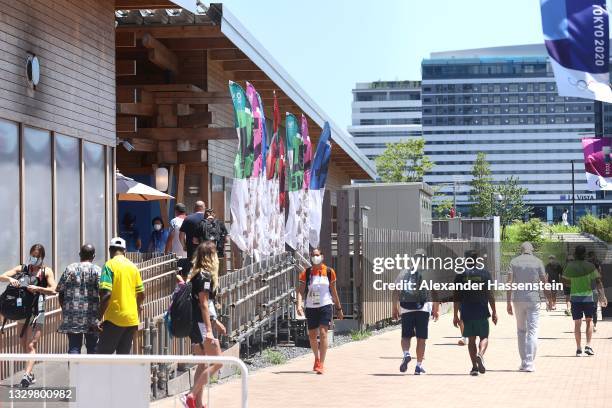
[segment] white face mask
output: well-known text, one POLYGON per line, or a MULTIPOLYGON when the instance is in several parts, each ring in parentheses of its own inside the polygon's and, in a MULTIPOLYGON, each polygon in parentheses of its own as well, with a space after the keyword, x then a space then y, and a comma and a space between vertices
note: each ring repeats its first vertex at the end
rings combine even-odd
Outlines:
POLYGON ((28 260, 28 264, 32 266, 38 266, 42 265, 42 259, 38 257, 35 257, 30 255, 28 260))
POLYGON ((322 255, 316 255, 318 256, 313 256, 312 255, 311 260, 314 265, 318 265, 322 263, 323 257, 322 255))
POLYGON ((156 231, 160 231, 162 229, 162 225, 160 224, 154 224, 154 230, 156 231))

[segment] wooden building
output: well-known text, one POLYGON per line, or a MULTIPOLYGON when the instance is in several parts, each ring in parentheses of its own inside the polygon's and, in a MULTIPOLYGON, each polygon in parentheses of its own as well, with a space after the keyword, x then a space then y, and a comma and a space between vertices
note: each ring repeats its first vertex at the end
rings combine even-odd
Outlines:
POLYGON ((167 220, 172 214, 171 203, 115 205, 114 169, 155 187, 154 172, 157 167, 166 167, 169 173, 169 193, 190 207, 200 198, 220 216, 229 221, 229 200, 233 172, 232 167, 237 144, 228 81, 251 82, 262 96, 267 117, 272 118, 273 91, 277 92, 281 111, 307 115, 311 139, 315 145, 324 122, 331 121, 333 152, 328 183, 331 204, 335 203, 334 190, 354 179, 370 179, 374 174, 372 163, 359 152, 346 131, 335 125, 228 10, 220 4, 197 5, 195 0, 97 0, 18 1, 0 0, 3 9, 0 24, 0 170, 4 176, 0 182, 0 208, 5 216, 5 225, 1 232, 0 269, 19 263, 31 244, 41 242, 47 247, 51 262, 57 269, 74 260, 80 242, 89 241, 101 249, 116 231, 116 221, 123 211, 136 211, 141 230, 149 231, 151 217, 160 215, 167 220), (40 81, 27 81, 32 67, 33 56, 40 65, 40 81))

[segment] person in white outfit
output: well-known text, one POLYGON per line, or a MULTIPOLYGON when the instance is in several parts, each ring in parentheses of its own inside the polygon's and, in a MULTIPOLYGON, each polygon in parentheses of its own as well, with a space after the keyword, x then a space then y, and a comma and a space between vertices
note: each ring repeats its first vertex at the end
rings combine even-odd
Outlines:
MULTIPOLYGON (((536 355, 538 336, 538 327, 540 303, 540 298, 538 289, 507 291, 507 312, 511 315, 515 315, 517 323, 518 348, 521 360, 520 371, 533 372, 535 368, 534 362, 536 355)), ((525 241, 521 246, 521 254, 511 260, 508 278, 508 283, 532 283, 537 285, 540 281, 546 283, 545 267, 540 259, 533 255, 533 247, 531 243, 525 241)), ((546 290, 545 295, 549 299, 549 294, 546 290)))

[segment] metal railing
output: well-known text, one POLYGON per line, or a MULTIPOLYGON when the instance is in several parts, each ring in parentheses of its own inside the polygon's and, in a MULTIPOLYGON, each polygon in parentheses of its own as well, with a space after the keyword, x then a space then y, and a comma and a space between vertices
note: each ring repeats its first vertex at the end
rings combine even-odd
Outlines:
MULTIPOLYGON (((157 355, 94 355, 54 354, 40 354, 35 356, 35 361, 43 363, 77 363, 118 365, 125 364, 129 365, 144 364, 150 364, 154 368, 154 363, 169 364, 227 364, 237 366, 240 371, 241 387, 241 408, 248 408, 248 368, 239 358, 220 356, 179 356, 157 355)), ((32 359, 32 354, 0 354, 0 360, 9 366, 10 387, 14 386, 13 379, 16 372, 15 366, 32 359)), ((106 378, 94 377, 96 378, 80 378, 79 381, 88 383, 87 388, 97 388, 111 390, 110 379, 106 378), (110 383, 104 386, 105 379, 110 383)), ((78 396, 78 386, 75 390, 77 397, 74 406, 79 407, 96 408, 100 405, 90 398, 86 399, 78 396)), ((74 386, 74 384, 62 384, 62 386, 74 386)), ((131 381, 127 377, 124 381, 131 381)), ((13 407, 12 401, 9 406, 13 407)))
POLYGON ((283 253, 244 267, 221 276, 219 284, 220 290, 215 301, 220 304, 219 317, 226 326, 228 341, 233 342, 241 342, 267 327, 274 326, 274 337, 278 336, 277 320, 282 317, 292 317, 294 312, 293 296, 297 282, 297 275, 296 266, 292 257, 289 253, 283 253))
MULTIPOLYGON (((142 354, 165 351, 169 353, 191 351, 188 342, 184 339, 161 340, 165 330, 153 331, 160 338, 159 342, 155 342, 151 338, 150 322, 160 318, 168 307, 171 300, 171 295, 176 283, 176 257, 171 255, 136 253, 129 253, 125 256, 131 260, 136 261, 144 283, 146 297, 141 316, 141 323, 138 334, 134 337, 133 354, 142 354), (164 348, 155 349, 149 346, 160 344, 164 348), (145 331, 149 326, 149 332, 145 331)), ((45 304, 45 321, 42 327, 42 333, 37 350, 41 353, 58 354, 65 353, 68 349, 67 335, 57 332, 62 320, 62 314, 57 295, 46 297, 45 304)), ((18 330, 16 322, 6 323, 4 334, 0 335, 0 353, 19 353, 23 351, 20 342, 20 330, 18 330)), ((5 379, 8 372, 8 366, 5 361, 0 360, 0 380, 5 379)))

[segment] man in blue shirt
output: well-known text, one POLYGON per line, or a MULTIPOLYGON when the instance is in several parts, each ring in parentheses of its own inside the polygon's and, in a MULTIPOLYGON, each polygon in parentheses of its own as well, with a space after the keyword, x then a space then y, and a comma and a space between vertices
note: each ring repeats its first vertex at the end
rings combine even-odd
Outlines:
MULTIPOLYGON (((479 269, 469 269, 455 277, 455 283, 478 285, 478 290, 455 290, 454 297, 454 316, 453 323, 456 328, 462 321, 464 326, 463 336, 468 338, 468 348, 472 366, 470 375, 474 376, 485 373, 484 356, 488 345, 489 327, 488 317, 492 317, 493 323, 497 325, 497 317, 494 296, 487 286, 491 280, 490 274, 485 268, 479 269), (476 343, 476 337, 480 339, 477 347, 476 343)), ((478 253, 474 249, 466 253, 466 261, 472 258, 472 265, 476 264, 478 253)))

